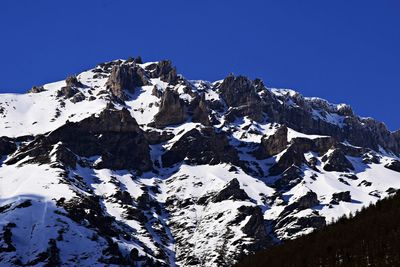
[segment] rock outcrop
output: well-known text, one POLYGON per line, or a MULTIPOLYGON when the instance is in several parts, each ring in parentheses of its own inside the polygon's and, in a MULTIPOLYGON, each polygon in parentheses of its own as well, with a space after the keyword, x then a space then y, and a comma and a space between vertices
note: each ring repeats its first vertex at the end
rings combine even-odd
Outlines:
POLYGON ((303 164, 307 163, 306 159, 305 159, 303 151, 299 151, 296 146, 292 144, 287 149, 280 157, 276 163, 269 169, 269 174, 272 175, 276 175, 280 174, 286 170, 293 165, 299 167, 303 164))
POLYGON ((80 92, 78 88, 81 88, 85 86, 78 80, 76 76, 68 76, 65 81, 66 82, 66 86, 62 87, 58 92, 57 90, 57 97, 63 97, 67 99, 72 97, 76 95, 76 94, 80 92))
POLYGON ((192 121, 194 122, 198 122, 206 126, 210 126, 211 122, 209 118, 210 111, 207 105, 204 94, 202 94, 201 97, 198 97, 193 101, 195 106, 192 112, 192 121))
POLYGON ((315 229, 319 229, 323 228, 326 224, 325 218, 318 213, 318 211, 311 211, 308 215, 300 216, 302 217, 295 216, 295 213, 299 211, 308 209, 313 207, 319 204, 318 198, 315 192, 308 191, 305 195, 301 196, 292 203, 286 206, 280 214, 274 226, 275 230, 279 235, 282 239, 286 239, 292 236, 296 236, 296 234, 308 228, 315 229))
POLYGON ((350 161, 348 160, 342 150, 338 149, 334 149, 334 150, 329 152, 325 155, 322 157, 322 161, 325 163, 323 167, 324 170, 329 171, 345 172, 349 172, 349 170, 354 170, 354 168, 350 161))
POLYGON ((176 84, 178 80, 178 76, 176 70, 172 65, 171 61, 165 60, 163 60, 156 63, 148 65, 145 69, 149 72, 149 76, 152 78, 159 78, 163 81, 171 84, 174 85, 176 84))
POLYGON ((46 91, 43 86, 33 86, 29 91, 28 89, 27 93, 38 93, 46 91))
POLYGON ((111 73, 107 81, 106 85, 111 94, 118 99, 122 100, 126 100, 127 96, 125 92, 126 91, 130 93, 134 93, 135 88, 143 86, 148 84, 148 80, 146 74, 144 70, 135 64, 131 65, 125 64, 117 65, 112 68, 111 73))
POLYGON ((394 171, 399 172, 400 172, 400 161, 396 160, 394 160, 389 163, 385 165, 385 167, 394 171))
POLYGON ((214 196, 211 200, 213 202, 221 202, 221 201, 230 199, 231 200, 240 200, 245 201, 243 200, 248 200, 249 198, 245 191, 242 189, 240 187, 239 181, 235 178, 228 182, 225 186, 225 187, 214 196))
POLYGON ((293 211, 294 209, 301 210, 311 208, 319 204, 319 202, 318 197, 316 193, 312 191, 308 191, 306 194, 300 197, 294 202, 286 207, 284 211, 282 212, 284 213, 288 211, 293 211))
POLYGON ((184 160, 189 163, 198 165, 207 164, 214 165, 222 162, 238 164, 239 160, 236 150, 230 146, 229 141, 225 134, 221 133, 216 133, 213 128, 204 128, 200 130, 194 129, 189 131, 182 136, 166 153, 162 155, 163 167, 169 167, 184 160))
POLYGON ((288 131, 286 126, 283 125, 278 127, 275 132, 271 135, 266 135, 262 137, 260 146, 255 152, 255 156, 259 159, 267 158, 277 154, 281 152, 286 148, 288 144, 287 135, 288 131))
POLYGON ((278 190, 288 190, 292 188, 302 181, 302 177, 303 173, 299 167, 293 165, 287 169, 282 173, 281 177, 276 180, 274 184, 274 187, 278 190))
POLYGON ((334 204, 335 205, 339 204, 340 201, 347 202, 351 202, 351 196, 350 191, 345 191, 343 192, 334 193, 333 192, 332 197, 330 204, 334 204))
POLYGON ((13 139, 6 137, 0 137, 0 158, 4 155, 8 155, 16 151, 17 147, 13 139))
POLYGON ((230 108, 226 116, 229 121, 233 121, 235 118, 247 116, 252 119, 256 121, 261 121, 263 118, 263 103, 260 98, 252 81, 247 78, 243 76, 236 76, 230 75, 219 85, 218 89, 220 92, 222 97, 226 103, 230 108))
MULTIPOLYGON (((96 168, 127 169, 149 170, 152 166, 150 158, 148 142, 135 120, 126 109, 120 110, 109 110, 105 109, 98 117, 94 115, 88 118, 76 123, 69 122, 52 132, 47 136, 39 136, 31 143, 21 149, 15 157, 6 162, 12 164, 28 156, 32 157, 37 161, 41 163, 45 163, 50 161, 49 157, 53 147, 60 143, 73 153, 82 157, 88 157, 99 156, 101 160, 92 167, 96 168)), ((65 157, 70 159, 70 156, 65 157)))
POLYGON ((165 126, 183 123, 187 118, 187 107, 183 100, 180 98, 178 93, 172 90, 168 89, 162 95, 159 111, 154 117, 154 123, 156 127, 161 128, 165 127, 165 126))
POLYGON ((238 209, 239 213, 240 211, 240 216, 250 216, 247 222, 242 228, 243 233, 244 233, 255 241, 255 242, 247 247, 251 250, 258 250, 264 247, 269 243, 271 243, 271 239, 268 235, 264 221, 263 215, 260 207, 256 206, 243 206, 238 209))

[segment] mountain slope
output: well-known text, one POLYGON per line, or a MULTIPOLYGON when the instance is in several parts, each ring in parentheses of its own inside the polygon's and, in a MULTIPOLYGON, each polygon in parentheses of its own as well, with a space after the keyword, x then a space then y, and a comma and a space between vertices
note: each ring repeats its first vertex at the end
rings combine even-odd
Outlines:
POLYGON ((265 251, 259 252, 244 259, 241 263, 235 266, 249 266, 253 267, 262 266, 289 266, 296 267, 305 266, 309 267, 316 266, 399 266, 400 262, 399 252, 400 244, 400 195, 397 194, 390 198, 378 201, 375 205, 370 206, 354 216, 349 218, 343 217, 333 224, 324 229, 288 242, 265 251))
POLYGON ((218 82, 190 81, 179 75, 169 61, 144 63, 138 58, 108 62, 60 82, 32 88, 29 93, 20 95, 10 94, 0 95, 0 213, 2 249, 0 263, 8 265, 50 265, 77 266, 101 265, 231 266, 245 255, 288 239, 292 239, 323 227, 332 220, 388 196, 400 187, 400 132, 391 132, 381 123, 369 118, 360 118, 346 105, 335 105, 317 98, 306 98, 291 90, 266 88, 261 80, 252 81, 242 76, 229 76, 218 82))

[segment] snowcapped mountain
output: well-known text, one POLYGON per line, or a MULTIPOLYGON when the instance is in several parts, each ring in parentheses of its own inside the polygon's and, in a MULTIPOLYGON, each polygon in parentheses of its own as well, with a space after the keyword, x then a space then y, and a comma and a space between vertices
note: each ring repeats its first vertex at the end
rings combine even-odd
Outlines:
POLYGON ((336 218, 357 210, 391 194, 400 188, 400 131, 390 133, 382 122, 356 116, 348 105, 335 105, 318 98, 307 98, 292 90, 266 88, 261 80, 231 75, 220 81, 214 82, 188 80, 178 74, 169 61, 142 63, 140 58, 108 62, 62 81, 32 88, 27 94, 0 94, 0 233, 0 266, 231 266, 245 255, 288 239, 292 239, 322 227, 336 218))

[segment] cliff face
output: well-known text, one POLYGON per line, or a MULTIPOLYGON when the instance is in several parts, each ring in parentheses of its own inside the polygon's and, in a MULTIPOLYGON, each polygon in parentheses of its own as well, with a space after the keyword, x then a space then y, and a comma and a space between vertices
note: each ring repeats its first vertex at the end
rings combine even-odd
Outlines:
POLYGON ((0 95, 0 186, 0 235, 1 265, 24 265, 47 264, 71 266, 141 265, 190 266, 231 266, 246 255, 284 240, 293 239, 323 227, 332 220, 387 196, 400 186, 400 132, 389 132, 383 123, 358 117, 347 104, 335 105, 319 98, 307 98, 292 90, 266 88, 262 80, 230 75, 220 82, 190 81, 178 74, 170 61, 145 63, 139 58, 104 63, 66 80, 40 86, 22 95, 0 95))

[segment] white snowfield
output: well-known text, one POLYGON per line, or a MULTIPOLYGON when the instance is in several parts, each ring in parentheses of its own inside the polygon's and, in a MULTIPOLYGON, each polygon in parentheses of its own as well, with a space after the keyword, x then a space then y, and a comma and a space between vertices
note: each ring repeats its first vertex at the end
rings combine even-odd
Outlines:
MULTIPOLYGON (((49 239, 55 239, 62 266, 119 266, 99 261, 106 253, 111 240, 116 243, 122 255, 127 258, 133 249, 139 254, 138 266, 147 266, 144 256, 169 266, 218 266, 222 259, 227 265, 234 264, 239 254, 250 253, 247 246, 255 241, 242 231, 251 218, 251 213, 237 223, 232 223, 240 215, 239 208, 243 206, 260 208, 264 219, 266 232, 271 234, 271 243, 293 238, 314 231, 313 227, 305 227, 299 231, 291 232, 296 227, 296 219, 272 232, 271 226, 288 205, 294 203, 308 192, 314 192, 317 196, 319 204, 309 208, 291 211, 289 216, 296 218, 313 216, 316 212, 329 223, 346 214, 352 213, 389 195, 390 189, 400 189, 400 173, 383 166, 399 157, 385 151, 375 151, 380 163, 363 163, 362 158, 346 156, 355 168, 352 172, 358 179, 346 179, 341 172, 323 170, 322 156, 311 152, 304 155, 306 159, 316 157, 318 171, 303 165, 304 176, 300 182, 280 195, 274 202, 270 200, 278 191, 273 185, 279 177, 252 175, 239 167, 224 163, 213 165, 191 165, 184 162, 168 168, 158 167, 156 171, 141 173, 129 170, 94 169, 79 165, 65 176, 65 170, 57 164, 57 158, 53 156, 51 164, 26 163, 26 158, 12 165, 4 164, 11 156, 0 158, 0 266, 16 266, 29 263, 33 266, 43 266, 47 259, 40 261, 40 254, 49 250, 49 239), (75 200, 85 201, 82 196, 97 196, 104 215, 114 218, 113 226, 119 234, 109 236, 109 240, 86 220, 79 222, 67 216, 67 211, 57 203, 62 197, 64 202, 75 200), (250 199, 199 203, 201 198, 217 194, 235 177, 250 199), (140 211, 139 198, 147 194, 162 207, 160 213, 154 205, 144 212, 144 220, 127 214, 134 213, 129 205, 115 197, 117 192, 129 192, 135 204, 133 208, 140 211), (351 201, 331 205, 332 195, 336 193, 350 191, 351 201), (6 250, 6 228, 12 231, 11 243, 16 248, 10 252, 6 250), (166 205, 172 198, 180 205, 175 207, 166 205)), ((94 78, 95 72, 88 70, 76 76, 85 87, 79 89, 86 99, 75 103, 57 96, 57 91, 66 85, 64 81, 44 85, 45 92, 20 94, 0 94, 0 136, 14 137, 45 134, 55 130, 69 121, 76 122, 103 111, 109 101, 104 91, 107 77, 94 78), (94 100, 89 101, 90 96, 95 96, 94 100)), ((222 129, 228 128, 233 129, 229 142, 239 151, 240 159, 249 162, 266 172, 285 152, 264 160, 257 160, 246 147, 237 147, 238 142, 260 144, 262 136, 271 135, 275 132, 274 124, 267 121, 258 123, 246 118, 227 125, 223 115, 215 113, 220 123, 214 127, 222 129)), ((137 89, 124 104, 115 104, 118 109, 126 107, 142 129, 146 131, 159 109, 160 99, 151 93, 155 85, 162 93, 169 85, 157 78, 151 80, 151 84, 137 89)), ((164 128, 176 136, 165 143, 150 146, 152 161, 160 160, 162 154, 190 130, 205 127, 198 123, 188 122, 183 124, 164 128)), ((207 100, 220 99, 219 93, 212 89, 212 83, 205 81, 190 81, 197 91, 204 92, 207 100)), ((297 97, 298 93, 287 89, 272 89, 273 94, 282 96, 287 95, 287 104, 292 106, 291 97, 297 97)), ((298 137, 313 139, 324 136, 304 134, 288 128, 288 141, 298 137)), ((340 115, 333 113, 322 118, 330 123, 340 125, 343 121, 340 115)), ((192 97, 177 86, 177 90, 183 100, 190 101, 192 97)), ((331 105, 333 109, 342 109, 343 105, 331 105)), ((315 110, 314 116, 320 118, 319 110, 315 110)), ((152 63, 146 63, 139 66, 145 67, 152 63)), ((82 212, 91 213, 86 207, 82 212)), ((97 157, 85 160, 97 161, 97 157)))

